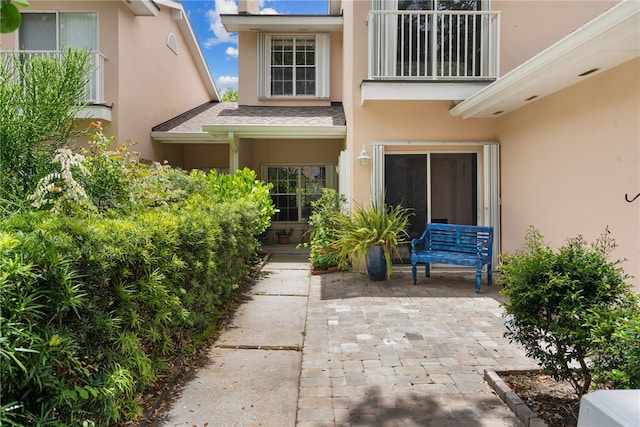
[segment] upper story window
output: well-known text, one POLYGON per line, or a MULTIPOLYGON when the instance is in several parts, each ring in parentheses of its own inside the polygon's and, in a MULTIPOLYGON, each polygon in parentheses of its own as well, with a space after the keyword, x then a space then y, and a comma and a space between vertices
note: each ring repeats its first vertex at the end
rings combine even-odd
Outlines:
POLYGON ((329 34, 305 35, 273 35, 264 33, 259 35, 258 55, 260 72, 258 85, 259 97, 263 98, 276 97, 306 97, 329 98, 329 34))
POLYGON ((94 51, 98 51, 98 25, 97 12, 39 12, 35 13, 23 12, 18 35, 18 45, 20 50, 29 50, 33 51, 46 50, 62 50, 68 47, 79 49, 83 48, 94 51))

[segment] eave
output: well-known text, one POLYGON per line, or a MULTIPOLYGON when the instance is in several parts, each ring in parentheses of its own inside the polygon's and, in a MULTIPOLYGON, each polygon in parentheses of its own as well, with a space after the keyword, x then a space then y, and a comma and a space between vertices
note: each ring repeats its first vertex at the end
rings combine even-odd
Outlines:
POLYGON ((160 10, 153 1, 149 0, 124 0, 125 3, 133 13, 137 16, 157 16, 160 10))
POLYGON ((367 101, 385 100, 383 101, 398 100, 404 101, 413 100, 454 100, 465 99, 473 95, 488 85, 491 81, 459 81, 455 82, 421 81, 374 80, 364 80, 361 84, 361 106, 367 101))
POLYGON ((288 125, 204 125, 203 130, 213 136, 219 138, 228 137, 229 133, 239 138, 268 139, 276 138, 281 139, 337 139, 346 137, 346 126, 320 126, 288 125))
POLYGON ((168 144, 172 143, 187 144, 204 144, 227 143, 229 142, 226 136, 222 138, 213 137, 211 134, 203 132, 197 133, 173 132, 152 131, 150 135, 153 140, 168 144))
POLYGON ((625 62, 640 56, 640 1, 622 1, 607 11, 516 68, 475 94, 461 102, 449 111, 452 116, 465 118, 493 118, 500 117, 555 92, 579 82, 588 77, 612 68, 625 62))
POLYGON ((292 32, 296 33, 303 32, 341 32, 343 29, 343 17, 332 15, 272 15, 222 14, 221 18, 223 25, 228 32, 252 31, 263 32, 292 32))

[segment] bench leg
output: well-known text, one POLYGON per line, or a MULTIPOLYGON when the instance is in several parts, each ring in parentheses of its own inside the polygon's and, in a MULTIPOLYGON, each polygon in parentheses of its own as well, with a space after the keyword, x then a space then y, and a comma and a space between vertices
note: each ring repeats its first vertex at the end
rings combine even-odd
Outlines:
POLYGON ((476 268, 476 281, 475 292, 478 293, 480 292, 481 284, 481 278, 482 268, 478 268, 477 270, 476 268))
POLYGON ((487 265, 487 277, 488 285, 492 285, 492 264, 490 263, 488 264, 487 265))
POLYGON ((415 263, 413 264, 412 265, 412 270, 413 284, 416 285, 417 283, 417 268, 415 263))
POLYGON ((425 277, 430 277, 430 263, 425 263, 425 277))

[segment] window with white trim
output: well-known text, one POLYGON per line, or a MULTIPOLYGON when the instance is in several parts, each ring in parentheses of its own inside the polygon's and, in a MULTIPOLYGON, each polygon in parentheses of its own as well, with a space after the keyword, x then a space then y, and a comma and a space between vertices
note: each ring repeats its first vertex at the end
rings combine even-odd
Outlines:
POLYGON ((98 12, 25 12, 21 14, 22 20, 18 33, 19 50, 37 51, 44 50, 62 50, 68 47, 96 51, 98 47, 98 12))
POLYGON ((260 33, 258 47, 259 62, 259 71, 258 94, 260 98, 279 97, 306 97, 329 98, 329 73, 330 43, 328 34, 304 35, 276 35, 260 33))
POLYGON ((335 165, 331 164, 319 165, 311 164, 307 165, 263 165, 263 176, 265 181, 272 184, 271 197, 277 210, 272 221, 281 222, 299 222, 308 220, 311 213, 311 203, 319 198, 322 192, 322 187, 335 188, 336 180, 335 165))

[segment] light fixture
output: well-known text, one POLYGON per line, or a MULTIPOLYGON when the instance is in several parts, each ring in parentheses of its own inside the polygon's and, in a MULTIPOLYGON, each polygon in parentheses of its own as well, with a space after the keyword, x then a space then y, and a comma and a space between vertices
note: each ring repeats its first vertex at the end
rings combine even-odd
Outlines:
POLYGON ((365 145, 363 145, 362 149, 359 154, 357 158, 360 163, 362 166, 366 166, 371 158, 366 149, 365 145))

